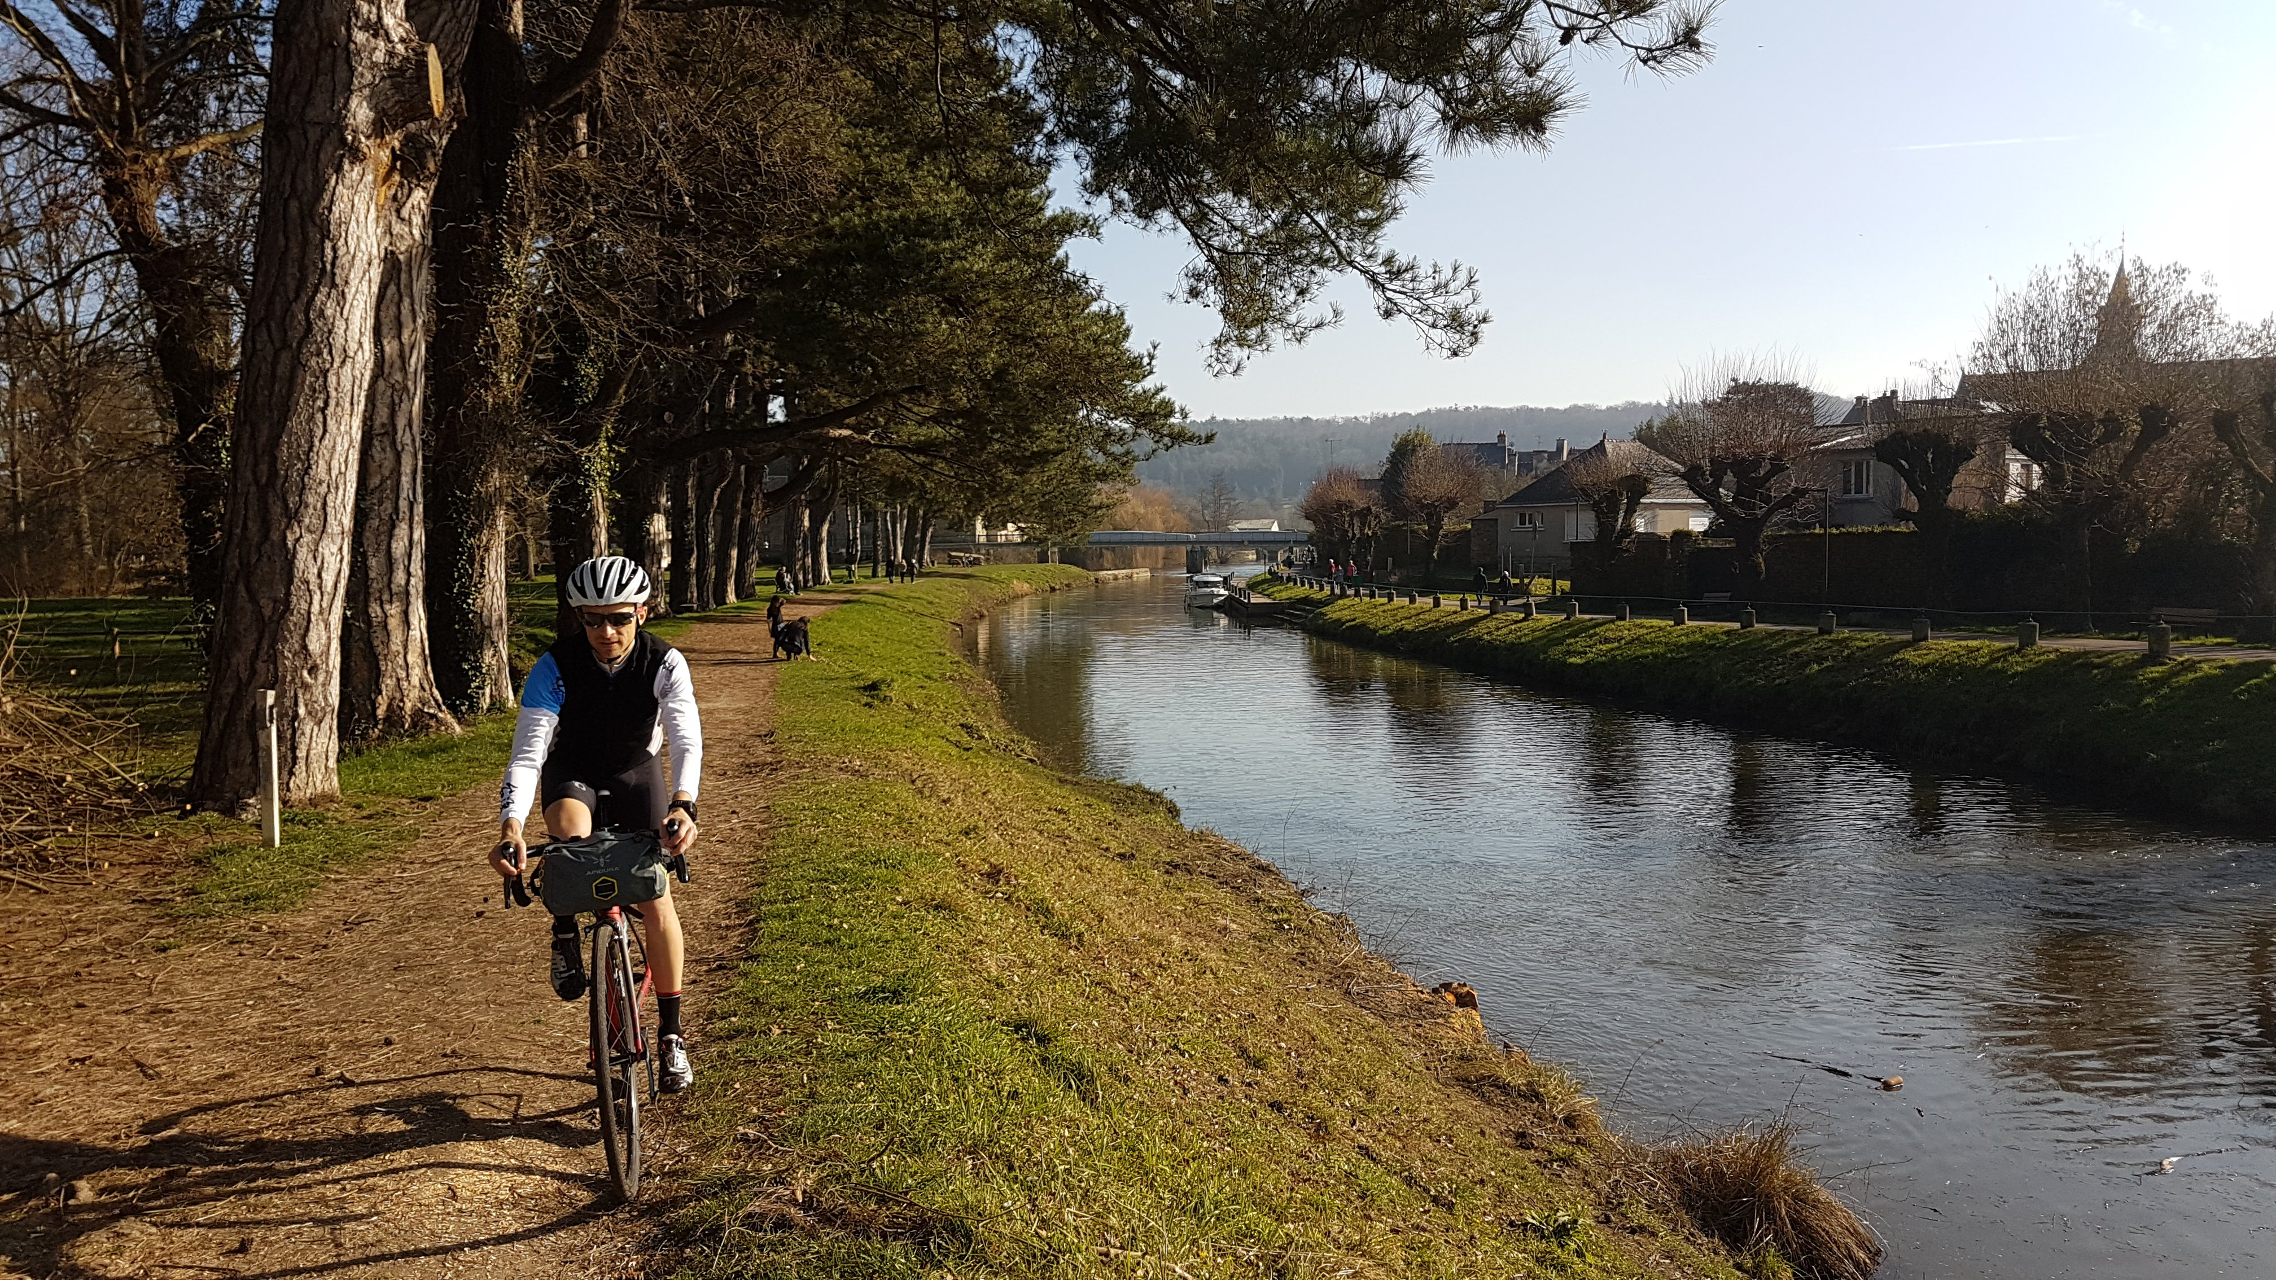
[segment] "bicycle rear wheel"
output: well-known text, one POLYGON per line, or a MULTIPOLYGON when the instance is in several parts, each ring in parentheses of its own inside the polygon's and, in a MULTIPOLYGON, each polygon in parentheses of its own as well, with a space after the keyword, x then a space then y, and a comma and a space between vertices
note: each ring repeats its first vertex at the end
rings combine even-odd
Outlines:
POLYGON ((644 1042, 638 1022, 639 1006, 621 924, 604 919, 594 928, 589 998, 590 1028, 601 1130, 611 1182, 623 1200, 635 1199, 641 1180, 640 1104, 637 1071, 644 1042))

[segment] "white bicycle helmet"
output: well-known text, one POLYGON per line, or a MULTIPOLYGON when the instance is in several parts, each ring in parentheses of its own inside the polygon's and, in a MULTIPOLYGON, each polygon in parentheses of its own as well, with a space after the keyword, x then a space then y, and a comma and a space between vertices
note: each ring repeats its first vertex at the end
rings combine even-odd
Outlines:
POLYGON ((568 602, 575 607, 602 606, 616 604, 645 604, 652 590, 650 578, 637 563, 623 556, 603 556, 584 562, 570 573, 566 586, 568 602))

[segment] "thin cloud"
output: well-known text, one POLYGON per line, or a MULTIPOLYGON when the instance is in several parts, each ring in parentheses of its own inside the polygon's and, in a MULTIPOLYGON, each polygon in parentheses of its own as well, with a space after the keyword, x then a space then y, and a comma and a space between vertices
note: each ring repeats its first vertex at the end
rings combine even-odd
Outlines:
POLYGON ((1900 146, 1892 149, 1899 151, 1926 151, 2065 142, 2077 140, 2078 135, 2056 135, 1932 143, 1900 146))

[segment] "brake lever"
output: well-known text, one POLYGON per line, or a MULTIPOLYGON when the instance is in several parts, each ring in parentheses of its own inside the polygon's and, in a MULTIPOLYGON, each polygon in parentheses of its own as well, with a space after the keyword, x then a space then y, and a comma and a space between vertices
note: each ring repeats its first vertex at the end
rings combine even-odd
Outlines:
MULTIPOLYGON (((510 910, 517 904, 523 907, 532 906, 532 899, 527 889, 523 875, 517 874, 502 878, 501 900, 504 908, 510 910)), ((510 844, 501 842, 500 851, 510 848, 510 844)))

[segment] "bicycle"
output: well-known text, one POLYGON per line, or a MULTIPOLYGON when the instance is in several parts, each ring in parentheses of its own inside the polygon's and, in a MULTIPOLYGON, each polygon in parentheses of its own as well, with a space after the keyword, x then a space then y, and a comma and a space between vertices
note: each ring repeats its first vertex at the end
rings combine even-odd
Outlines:
MULTIPOLYGON (((637 905, 610 906, 593 913, 593 923, 582 928, 589 939, 588 991, 589 1065, 594 1074, 598 1116, 611 1184, 626 1203, 637 1197, 642 1175, 639 1079, 644 1073, 650 1104, 659 1093, 659 1065, 652 1040, 642 1023, 641 1010, 651 987, 641 930, 628 926, 625 916, 645 920, 637 905)), ((532 905, 527 882, 541 874, 542 860, 555 841, 529 848, 530 872, 505 881, 505 907, 532 905)), ((691 882, 692 876, 685 854, 674 854, 664 864, 681 884, 691 882)), ((645 835, 661 844, 677 835, 677 818, 667 822, 664 830, 618 834, 645 835)))

